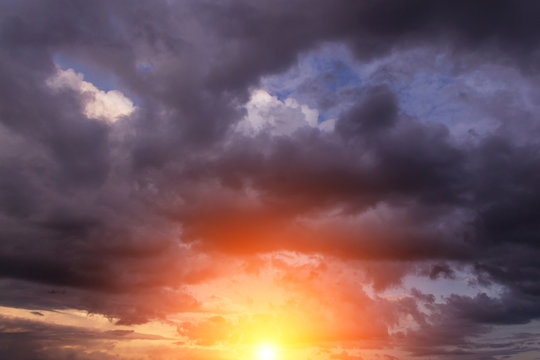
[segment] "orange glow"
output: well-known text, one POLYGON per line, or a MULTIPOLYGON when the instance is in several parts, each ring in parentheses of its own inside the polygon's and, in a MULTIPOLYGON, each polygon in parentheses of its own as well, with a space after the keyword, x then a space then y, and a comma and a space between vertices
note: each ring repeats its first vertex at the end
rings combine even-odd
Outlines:
MULTIPOLYGON (((220 275, 185 287, 182 292, 170 289, 166 297, 153 298, 152 305, 157 308, 166 307, 168 315, 143 324, 118 324, 116 320, 78 310, 55 312, 42 310, 36 315, 35 311, 6 308, 0 308, 0 315, 22 319, 27 322, 47 322, 66 327, 79 326, 95 332, 104 339, 102 343, 85 343, 85 351, 94 351, 94 346, 106 349, 100 351, 108 355, 122 354, 121 360, 133 358, 139 353, 153 352, 157 358, 213 359, 232 360, 325 360, 346 350, 353 354, 360 354, 364 360, 376 359, 382 343, 388 339, 388 322, 398 330, 403 324, 408 326, 411 320, 398 318, 388 309, 401 298, 392 299, 376 298, 365 291, 362 277, 343 270, 345 265, 338 259, 327 258, 317 255, 304 255, 291 252, 276 252, 235 262, 225 257, 222 262, 211 263, 212 269, 219 269, 220 275), (185 292, 194 297, 199 305, 191 311, 177 311, 175 303, 182 303, 185 292), (107 348, 105 341, 116 341, 115 348, 107 348)), ((80 345, 74 342, 62 344, 62 351, 67 351, 65 346, 80 345)), ((17 327, 9 331, 20 331, 17 327)))

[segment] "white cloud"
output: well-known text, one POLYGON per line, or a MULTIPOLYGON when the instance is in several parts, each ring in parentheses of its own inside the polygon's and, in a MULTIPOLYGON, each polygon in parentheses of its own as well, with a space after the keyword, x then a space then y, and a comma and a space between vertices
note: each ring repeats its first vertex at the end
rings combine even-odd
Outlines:
POLYGON ((56 74, 47 80, 47 85, 54 89, 59 89, 68 88, 80 92, 84 98, 84 106, 83 111, 85 116, 89 118, 101 120, 113 123, 121 117, 130 115, 135 109, 132 101, 121 92, 117 90, 111 90, 106 92, 99 89, 91 83, 84 80, 83 74, 75 72, 72 68, 65 70, 58 68, 56 74))
POLYGON ((318 110, 313 109, 306 105, 300 104, 294 98, 288 98, 282 101, 275 96, 270 95, 266 90, 259 89, 252 92, 250 100, 246 104, 247 116, 237 125, 237 130, 248 135, 254 135, 260 132, 269 132, 270 134, 279 136, 292 134, 296 130, 303 127, 316 127, 326 131, 333 129, 331 125, 331 119, 320 124, 318 122, 319 114, 318 110))

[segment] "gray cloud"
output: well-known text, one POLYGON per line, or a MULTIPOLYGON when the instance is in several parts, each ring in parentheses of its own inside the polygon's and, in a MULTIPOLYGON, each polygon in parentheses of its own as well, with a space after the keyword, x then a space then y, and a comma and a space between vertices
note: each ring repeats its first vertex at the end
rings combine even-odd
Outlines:
MULTIPOLYGON (((500 121, 493 133, 457 140, 445 124, 424 121, 402 110, 393 89, 379 83, 358 85, 346 95, 353 108, 340 114, 333 133, 305 127, 283 137, 263 133, 250 137, 232 130, 245 115, 242 106, 262 76, 279 73, 293 65, 299 55, 328 43, 344 43, 360 63, 421 46, 447 58, 457 75, 490 62, 515 69, 536 85, 540 30, 537 1, 493 1, 321 2, 288 1, 268 2, 222 2, 24 1, 0 4, 0 275, 6 282, 0 303, 40 310, 73 307, 106 314, 128 324, 161 318, 168 312, 197 308, 197 302, 181 290, 193 277, 193 271, 203 271, 192 252, 241 256, 279 250, 319 253, 342 259, 393 262, 398 276, 372 273, 371 280, 378 290, 396 284, 419 263, 434 263, 427 278, 453 277, 452 263, 472 265, 477 283, 502 285, 507 292, 499 299, 453 296, 433 307, 435 323, 407 336, 426 347, 410 350, 421 355, 432 344, 466 345, 468 337, 485 333, 492 324, 521 324, 539 317, 540 275, 538 234, 540 149, 536 113, 513 94, 464 94, 500 121), (83 116, 84 95, 68 89, 54 92, 45 83, 56 70, 54 59, 60 56, 92 69, 137 100, 138 109, 129 117, 111 125, 83 116), (45 292, 49 287, 66 291, 65 295, 45 292), (178 247, 179 243, 193 245, 191 252, 178 247)), ((416 64, 406 64, 414 73, 416 64)))

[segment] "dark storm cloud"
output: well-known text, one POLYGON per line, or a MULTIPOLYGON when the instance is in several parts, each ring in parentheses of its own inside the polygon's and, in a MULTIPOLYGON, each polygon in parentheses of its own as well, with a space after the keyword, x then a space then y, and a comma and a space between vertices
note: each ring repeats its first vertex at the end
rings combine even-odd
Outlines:
POLYGON ((381 88, 370 88, 359 105, 357 105, 346 114, 342 115, 336 125, 336 130, 342 137, 347 138, 358 136, 370 137, 375 133, 393 127, 397 119, 398 106, 394 95, 389 89, 381 88))
POLYGON ((525 323, 532 317, 538 316, 537 303, 532 299, 521 299, 510 293, 505 293, 499 298, 492 298, 483 293, 473 297, 453 295, 449 297, 444 304, 434 303, 434 299, 415 291, 415 296, 432 311, 431 315, 419 320, 420 328, 409 332, 402 339, 398 336, 397 341, 402 341, 405 347, 412 353, 419 356, 438 356, 443 359, 452 358, 458 355, 466 359, 474 359, 478 358, 493 359, 503 355, 516 355, 522 352, 537 351, 537 345, 531 339, 531 334, 523 333, 518 333, 493 342, 483 339, 475 341, 471 341, 470 335, 475 334, 479 335, 489 333, 495 325, 525 323))
MULTIPOLYGON (((504 124, 496 131, 472 142, 454 140, 445 124, 426 123, 400 110, 396 95, 389 87, 365 85, 351 92, 355 105, 338 117, 335 133, 303 128, 289 136, 275 137, 263 133, 251 138, 232 131, 231 126, 242 118, 250 87, 257 85, 260 77, 288 69, 300 53, 329 42, 346 43, 360 62, 419 46, 443 52, 454 63, 456 70, 490 61, 509 64, 535 77, 540 37, 540 4, 535 1, 419 1, 327 2, 282 1, 272 2, 185 2, 35 1, 3 2, 0 6, 0 175, 0 276, 9 283, 0 297, 2 304, 39 309, 74 307, 102 313, 134 324, 198 306, 195 300, 181 291, 195 264, 192 253, 178 249, 179 240, 201 250, 234 254, 284 249, 327 254, 345 259, 395 261, 399 277, 372 276, 376 289, 399 283, 399 278, 416 267, 399 266, 406 262, 434 262, 429 278, 452 277, 453 270, 445 259, 474 266, 478 282, 499 284, 509 290, 502 299, 450 297, 444 305, 432 306, 441 313, 439 332, 425 326, 416 336, 438 337, 421 344, 464 344, 464 336, 482 334, 489 324, 523 323, 540 316, 539 222, 540 145, 535 141, 524 143, 513 134, 512 116, 522 114, 509 105, 504 124), (84 97, 72 90, 52 91, 45 82, 56 70, 53 59, 58 54, 95 69, 139 100, 135 113, 112 126, 83 116, 84 97), (325 212, 338 209, 340 217, 359 216, 356 223, 325 223, 325 212), (361 215, 382 206, 385 218, 382 224, 361 215), (39 295, 43 286, 60 287, 70 295, 39 295), (151 62, 151 71, 141 71, 138 63, 151 62), (257 201, 249 197, 249 188, 257 192, 257 201)), ((495 100, 485 106, 499 109, 495 100)))

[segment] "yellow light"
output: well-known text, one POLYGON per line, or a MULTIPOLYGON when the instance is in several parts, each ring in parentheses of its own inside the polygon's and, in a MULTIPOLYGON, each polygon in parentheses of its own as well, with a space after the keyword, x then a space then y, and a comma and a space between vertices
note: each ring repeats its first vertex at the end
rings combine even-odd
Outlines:
POLYGON ((262 344, 260 345, 259 345, 256 351, 256 356, 257 360, 276 360, 277 358, 276 353, 276 349, 274 346, 267 344, 262 344))

